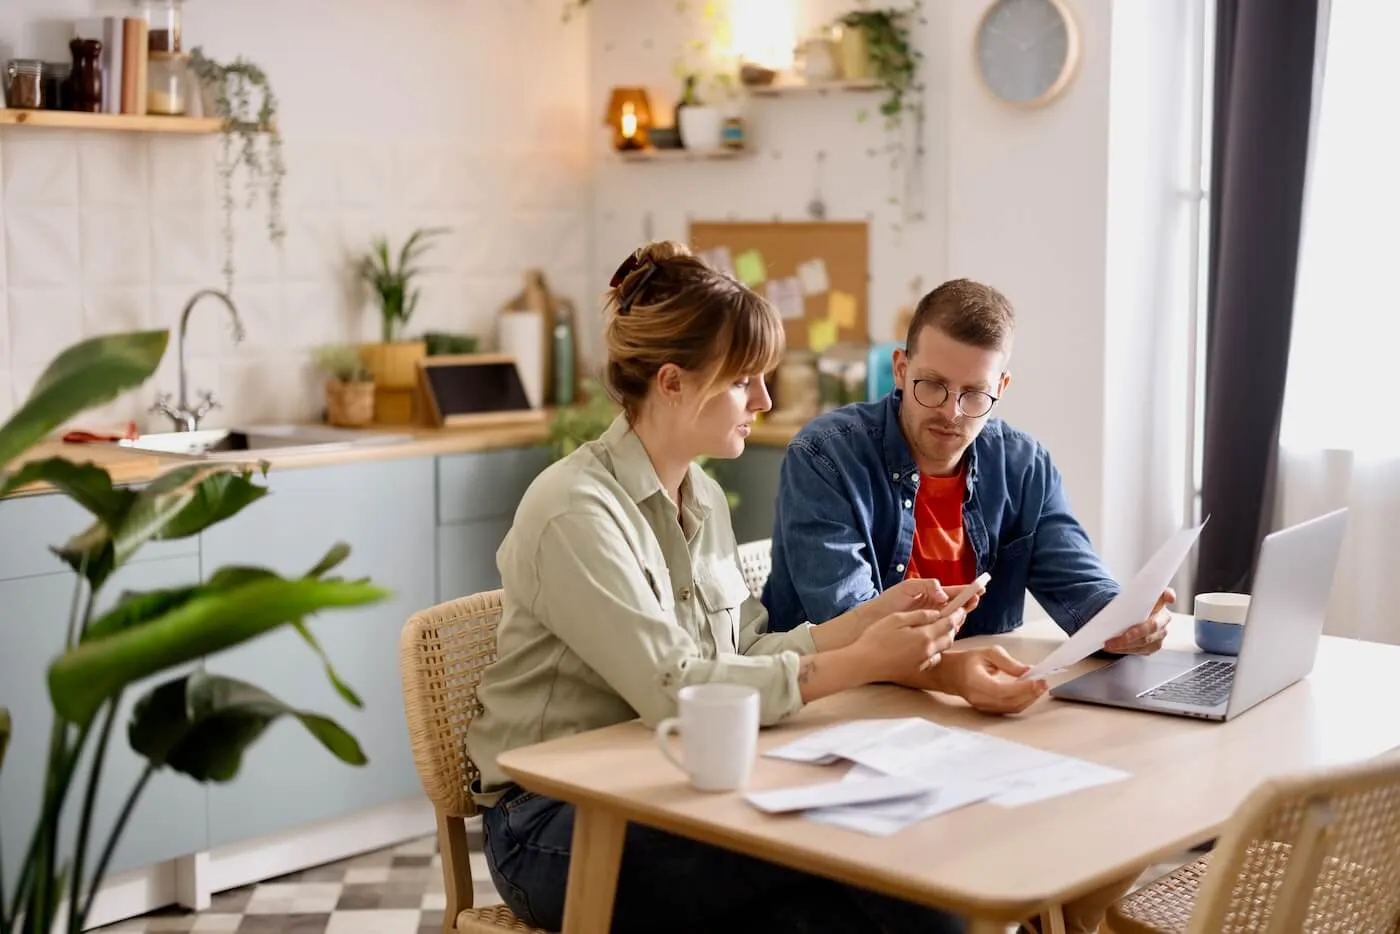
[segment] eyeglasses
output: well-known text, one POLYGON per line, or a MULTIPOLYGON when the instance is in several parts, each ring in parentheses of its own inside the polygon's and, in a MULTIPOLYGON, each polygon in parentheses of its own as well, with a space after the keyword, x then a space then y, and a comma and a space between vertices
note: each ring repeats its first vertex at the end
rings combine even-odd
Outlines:
MULTIPOLYGON (((987 416, 999 398, 981 390, 964 390, 958 394, 955 407, 963 415, 970 418, 978 418, 987 416)), ((913 382, 913 394, 916 401, 928 408, 940 408, 950 396, 950 389, 941 381, 926 379, 918 379, 913 382)))

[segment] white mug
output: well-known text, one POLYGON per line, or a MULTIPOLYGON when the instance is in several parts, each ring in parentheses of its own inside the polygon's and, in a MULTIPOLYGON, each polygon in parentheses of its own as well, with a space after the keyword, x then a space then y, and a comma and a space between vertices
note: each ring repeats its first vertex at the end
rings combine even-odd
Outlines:
POLYGON ((660 750, 675 766, 688 775, 692 786, 700 791, 728 791, 740 789, 747 783, 755 759, 759 721, 759 696, 755 688, 728 684, 701 684, 683 687, 678 694, 678 716, 665 719, 656 726, 655 736, 660 750), (670 748, 669 737, 676 732, 680 734, 683 750, 682 758, 677 758, 670 748))

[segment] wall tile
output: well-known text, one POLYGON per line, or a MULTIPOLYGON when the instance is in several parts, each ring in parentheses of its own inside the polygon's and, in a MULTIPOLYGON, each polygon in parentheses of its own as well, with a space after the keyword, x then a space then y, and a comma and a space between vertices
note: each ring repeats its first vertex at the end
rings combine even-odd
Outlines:
POLYGON ((0 368, 0 420, 7 420, 16 408, 11 380, 11 375, 8 369, 0 368))
POLYGON ((150 197, 153 203, 160 205, 186 205, 193 203, 210 206, 219 203, 217 162, 220 145, 216 138, 173 135, 152 138, 149 149, 150 169, 150 197))
POLYGON ((145 208, 150 196, 150 175, 149 140, 142 134, 84 134, 78 143, 79 171, 79 194, 84 206, 95 204, 145 208))
POLYGON ((79 237, 79 212, 77 206, 25 206, 7 205, 4 213, 6 257, 6 279, 9 287, 77 284, 81 280, 79 237))
POLYGON ((85 282, 102 285, 126 285, 149 282, 151 277, 151 229, 145 204, 135 207, 85 203, 80 214, 82 275, 85 282))
POLYGON ((100 334, 144 329, 150 326, 152 291, 147 285, 127 286, 112 286, 90 285, 85 288, 82 296, 83 332, 88 336, 100 334))
POLYGON ((44 367, 84 331, 83 305, 81 288, 77 284, 57 287, 12 287, 9 292, 11 355, 12 366, 17 372, 21 368, 44 367))
POLYGON ((165 284, 188 284, 202 287, 220 285, 222 260, 217 212, 213 206, 196 202, 155 206, 151 215, 151 274, 153 281, 165 284))
POLYGON ((396 200, 395 181, 395 165, 392 151, 386 146, 361 142, 358 146, 343 148, 337 155, 336 168, 337 187, 336 192, 337 203, 346 206, 364 206, 392 203, 396 200))
POLYGON ((28 131, 6 132, 4 140, 4 198, 7 206, 25 205, 76 206, 79 201, 78 149, 76 133, 34 130, 28 131))

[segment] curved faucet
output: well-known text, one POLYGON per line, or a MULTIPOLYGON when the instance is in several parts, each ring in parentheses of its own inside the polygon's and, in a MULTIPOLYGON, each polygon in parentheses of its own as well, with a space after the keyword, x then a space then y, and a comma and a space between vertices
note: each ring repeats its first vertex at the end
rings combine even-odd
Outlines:
POLYGON ((150 411, 154 413, 163 414, 171 419, 177 431, 185 432, 197 430, 201 419, 211 410, 220 406, 209 390, 200 391, 200 403, 191 409, 187 395, 187 378, 185 350, 188 321, 193 308, 205 297, 216 298, 227 308, 233 323, 232 334, 236 344, 244 339, 244 329, 236 307, 229 296, 220 290, 206 288, 198 291, 187 301, 180 318, 178 344, 178 402, 172 406, 169 393, 160 393, 150 411))

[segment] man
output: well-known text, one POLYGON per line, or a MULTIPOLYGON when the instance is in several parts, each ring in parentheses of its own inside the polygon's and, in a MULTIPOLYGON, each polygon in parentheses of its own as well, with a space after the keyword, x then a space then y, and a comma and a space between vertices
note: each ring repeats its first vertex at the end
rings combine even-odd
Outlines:
MULTIPOLYGON (((935 579, 951 593, 989 570, 993 579, 974 602, 959 636, 1007 633, 1019 627, 1028 590, 1064 631, 1074 633, 1121 591, 1073 515, 1057 469, 1042 444, 990 415, 1009 387, 1014 314, 1008 299, 987 285, 959 278, 942 284, 919 302, 909 325, 905 346, 893 353, 895 390, 882 401, 849 405, 812 420, 790 443, 782 466, 772 546, 772 569, 763 593, 771 630, 787 630, 806 620, 826 621, 912 578, 935 579)), ((1017 713, 1030 706, 1049 689, 1045 681, 1016 681, 1029 668, 998 647, 949 651, 912 686, 962 696, 973 708, 992 713, 1017 713)), ((1111 653, 1154 653, 1161 645, 1176 595, 1167 588, 1147 619, 1105 643, 1111 653)), ((1061 907, 1067 933, 1096 931, 1109 904, 1130 890, 1136 872, 1061 907)), ((1040 933, 1039 921, 1028 921, 1024 928, 1040 933)))
MULTIPOLYGON (((782 466, 773 537, 772 570, 762 594, 774 631, 833 618, 908 578, 936 578, 948 592, 968 584, 988 570, 993 577, 958 636, 1006 633, 1020 626, 1027 590, 1066 633, 1074 633, 1121 591, 1073 515, 1058 472, 1044 446, 990 414, 1009 387, 1014 314, 1005 296, 986 285, 960 278, 943 284, 921 299, 910 322, 905 347, 893 351, 895 390, 883 400, 849 405, 811 420, 790 443, 782 466)), ((1024 710, 1048 689, 1043 681, 1015 681, 1028 668, 999 648, 948 652, 919 687, 960 695, 979 710, 1008 714, 1024 710)), ((1167 589, 1148 619, 1107 642, 1106 651, 1148 654, 1159 649, 1176 595, 1167 589)))

